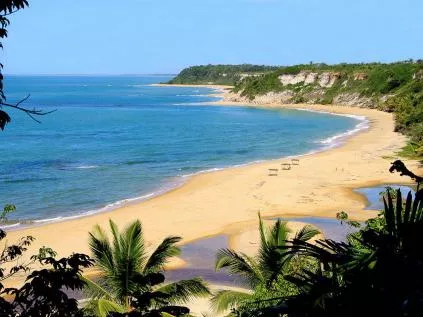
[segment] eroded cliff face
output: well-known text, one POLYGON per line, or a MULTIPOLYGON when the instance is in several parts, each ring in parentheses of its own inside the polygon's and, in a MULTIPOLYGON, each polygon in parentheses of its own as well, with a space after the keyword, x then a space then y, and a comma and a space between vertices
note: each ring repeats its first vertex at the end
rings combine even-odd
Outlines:
POLYGON ((337 72, 327 72, 319 73, 303 71, 297 74, 284 74, 279 76, 279 80, 280 80, 283 86, 291 85, 295 85, 301 83, 306 84, 304 85, 316 84, 321 87, 328 88, 333 86, 336 81, 341 78, 341 73, 337 72))
POLYGON ((243 96, 239 93, 229 92, 225 93, 224 97, 224 101, 245 103, 259 105, 267 105, 279 103, 286 104, 292 103, 291 99, 293 98, 294 94, 290 91, 285 91, 281 92, 270 92, 264 95, 260 95, 251 100, 247 97, 243 96))
POLYGON ((329 103, 348 106, 366 107, 373 108, 377 106, 378 101, 373 98, 363 97, 359 93, 351 92, 340 92, 332 96, 332 99, 328 100, 325 98, 326 92, 336 84, 338 87, 346 87, 350 81, 362 81, 368 78, 367 73, 355 73, 349 77, 343 76, 341 72, 323 72, 319 73, 310 71, 302 71, 296 74, 281 74, 278 78, 284 88, 283 91, 274 92, 270 92, 263 95, 258 95, 252 100, 242 95, 242 92, 238 93, 230 93, 225 97, 228 101, 252 103, 257 105, 264 104, 272 104, 281 103, 285 104, 300 103, 316 104, 323 103, 329 103))
MULTIPOLYGON (((320 91, 316 91, 307 94, 300 100, 296 99, 296 93, 289 90, 279 92, 270 92, 266 94, 257 96, 252 100, 245 96, 243 96, 239 93, 230 92, 226 93, 224 99, 225 101, 259 105, 286 104, 295 104, 299 103, 308 104, 319 104, 324 92, 320 91)), ((356 93, 342 93, 333 98, 332 104, 357 107, 375 108, 377 104, 375 101, 370 98, 363 97, 356 93)))

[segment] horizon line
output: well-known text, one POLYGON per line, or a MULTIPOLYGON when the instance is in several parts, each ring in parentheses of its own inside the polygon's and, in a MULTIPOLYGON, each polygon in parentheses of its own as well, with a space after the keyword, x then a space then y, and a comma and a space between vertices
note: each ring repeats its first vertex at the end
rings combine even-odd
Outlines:
POLYGON ((7 76, 175 76, 178 74, 176 73, 5 73, 2 75, 7 76))

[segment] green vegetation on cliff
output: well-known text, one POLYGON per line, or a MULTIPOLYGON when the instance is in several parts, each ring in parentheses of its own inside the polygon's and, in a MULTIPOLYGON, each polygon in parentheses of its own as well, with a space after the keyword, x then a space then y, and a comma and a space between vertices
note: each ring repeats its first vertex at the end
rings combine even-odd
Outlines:
POLYGON ((187 68, 181 71, 180 74, 170 81, 169 84, 210 84, 229 85, 233 85, 247 76, 258 76, 278 69, 278 67, 270 66, 263 66, 257 65, 244 64, 240 65, 211 65, 195 66, 187 68))
POLYGON ((241 91, 243 96, 247 96, 251 99, 258 95, 262 95, 271 92, 285 91, 289 90, 294 92, 298 95, 303 95, 307 99, 307 93, 314 90, 320 90, 321 96, 320 102, 331 103, 334 96, 343 93, 358 93, 363 97, 369 97, 376 100, 383 95, 401 93, 407 90, 407 85, 412 82, 421 81, 423 76, 423 63, 417 62, 397 62, 399 63, 385 64, 376 63, 368 64, 340 64, 336 65, 316 64, 308 64, 285 67, 281 67, 277 70, 259 77, 248 77, 236 84, 235 91, 241 91), (282 76, 288 76, 296 77, 297 83, 292 84, 288 82, 283 82, 282 76))
POLYGON ((234 93, 253 101, 258 96, 273 93, 274 101, 280 101, 284 103, 314 103, 347 105, 374 108, 384 111, 395 113, 396 123, 395 130, 410 136, 410 143, 403 154, 423 156, 423 60, 415 61, 409 61, 386 64, 379 63, 357 64, 339 64, 335 65, 319 64, 307 64, 283 67, 273 67, 246 65, 220 65, 196 66, 185 69, 174 79, 169 83, 198 84, 234 84, 234 93))
POLYGON ((410 136, 409 153, 419 156, 423 156, 423 65, 422 61, 416 62, 410 61, 387 64, 350 64, 328 65, 323 64, 301 65, 281 68, 275 71, 256 78, 248 77, 236 84, 234 91, 252 100, 257 96, 273 92, 285 93, 288 98, 284 102, 300 103, 346 104, 369 107, 395 113, 396 125, 395 130, 410 136))

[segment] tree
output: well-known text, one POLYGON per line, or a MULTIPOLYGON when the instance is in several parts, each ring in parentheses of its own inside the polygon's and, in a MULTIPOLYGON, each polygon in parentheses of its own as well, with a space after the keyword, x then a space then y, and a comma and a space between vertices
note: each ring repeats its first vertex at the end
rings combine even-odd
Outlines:
POLYGON ((98 316, 108 316, 111 312, 122 313, 134 310, 145 315, 155 312, 176 311, 187 311, 182 307, 171 305, 184 304, 191 298, 206 296, 210 294, 206 284, 198 278, 162 285, 165 279, 163 274, 166 264, 170 258, 179 254, 181 249, 175 245, 182 239, 179 237, 171 236, 164 239, 156 249, 149 255, 147 253, 141 223, 137 220, 132 223, 120 233, 114 221, 109 220, 112 237, 111 242, 106 233, 100 226, 96 226, 90 234, 89 244, 96 266, 101 273, 97 280, 87 280, 88 285, 87 291, 93 297, 87 308, 92 311, 98 316))
MULTIPOLYGON (((34 240, 32 236, 22 237, 17 243, 10 245, 4 242, 3 249, 0 255, 0 316, 15 317, 15 316, 26 317, 41 317, 82 316, 82 312, 78 307, 77 302, 74 298, 69 298, 65 291, 66 289, 79 290, 83 289, 84 283, 81 277, 82 268, 87 268, 92 265, 92 261, 88 256, 81 254, 74 254, 68 257, 57 260, 55 258, 56 254, 52 249, 44 247, 40 249, 38 254, 31 257, 29 261, 23 261, 23 255, 34 240), (42 267, 42 269, 33 271, 27 276, 25 284, 20 288, 5 288, 3 284, 5 280, 20 272, 26 273, 30 271, 32 267, 37 261, 42 267), (3 296, 7 295, 12 299, 6 300, 3 296)), ((0 224, 4 220, 7 214, 14 211, 15 207, 11 205, 7 205, 0 217, 0 224)), ((6 232, 0 228, 0 241, 4 241, 7 236, 6 232)))
MULTIPOLYGON (((42 116, 53 112, 56 110, 48 111, 44 111, 37 109, 29 109, 21 106, 25 101, 29 99, 29 95, 24 98, 15 104, 11 104, 6 102, 6 97, 3 90, 3 73, 2 75, 3 64, 0 63, 0 130, 4 130, 6 124, 10 123, 11 119, 10 115, 6 112, 1 109, 5 108, 11 108, 16 109, 22 111, 32 118, 35 121, 39 123, 40 121, 34 116, 42 116)), ((7 31, 7 27, 10 23, 8 16, 22 9, 23 9, 29 5, 27 0, 2 0, 0 3, 0 39, 6 38, 8 34, 7 31)), ((0 48, 4 48, 2 42, 0 42, 0 48)))
MULTIPOLYGON (((285 294, 292 293, 292 287, 281 277, 291 269, 290 265, 293 263, 294 257, 290 255, 285 257, 279 248, 285 245, 290 232, 287 227, 287 223, 278 219, 271 228, 265 225, 259 213, 260 247, 257 256, 253 257, 243 253, 238 253, 230 249, 223 249, 219 250, 216 256, 216 271, 224 268, 228 269, 229 274, 238 276, 248 287, 253 293, 248 293, 229 290, 220 290, 212 297, 212 305, 217 312, 222 312, 230 308, 235 308, 256 301, 255 292, 259 291, 263 293, 264 289, 268 290, 268 294, 274 294, 278 289, 285 294)), ((321 232, 309 225, 307 225, 295 234, 295 238, 301 241, 308 241, 321 232)))

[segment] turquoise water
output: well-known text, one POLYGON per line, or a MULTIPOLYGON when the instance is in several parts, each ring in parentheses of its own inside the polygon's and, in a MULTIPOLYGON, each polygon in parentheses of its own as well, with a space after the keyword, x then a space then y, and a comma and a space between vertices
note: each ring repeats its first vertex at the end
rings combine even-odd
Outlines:
POLYGON ((22 77, 7 77, 5 87, 9 102, 16 101, 27 93, 32 93, 26 107, 36 106, 45 110, 58 109, 53 113, 42 118, 42 124, 37 124, 23 113, 11 112, 13 121, 0 136, 1 165, 0 176, 0 204, 14 203, 18 210, 11 219, 44 221, 62 217, 76 216, 108 209, 163 192, 183 182, 187 176, 198 172, 291 155, 296 155, 336 145, 342 139, 334 136, 356 129, 359 122, 356 118, 293 110, 269 110, 241 107, 211 107, 201 103, 217 100, 207 95, 214 91, 206 88, 154 87, 148 84, 166 81, 170 76, 117 76, 111 77, 89 76, 26 76, 22 77))

